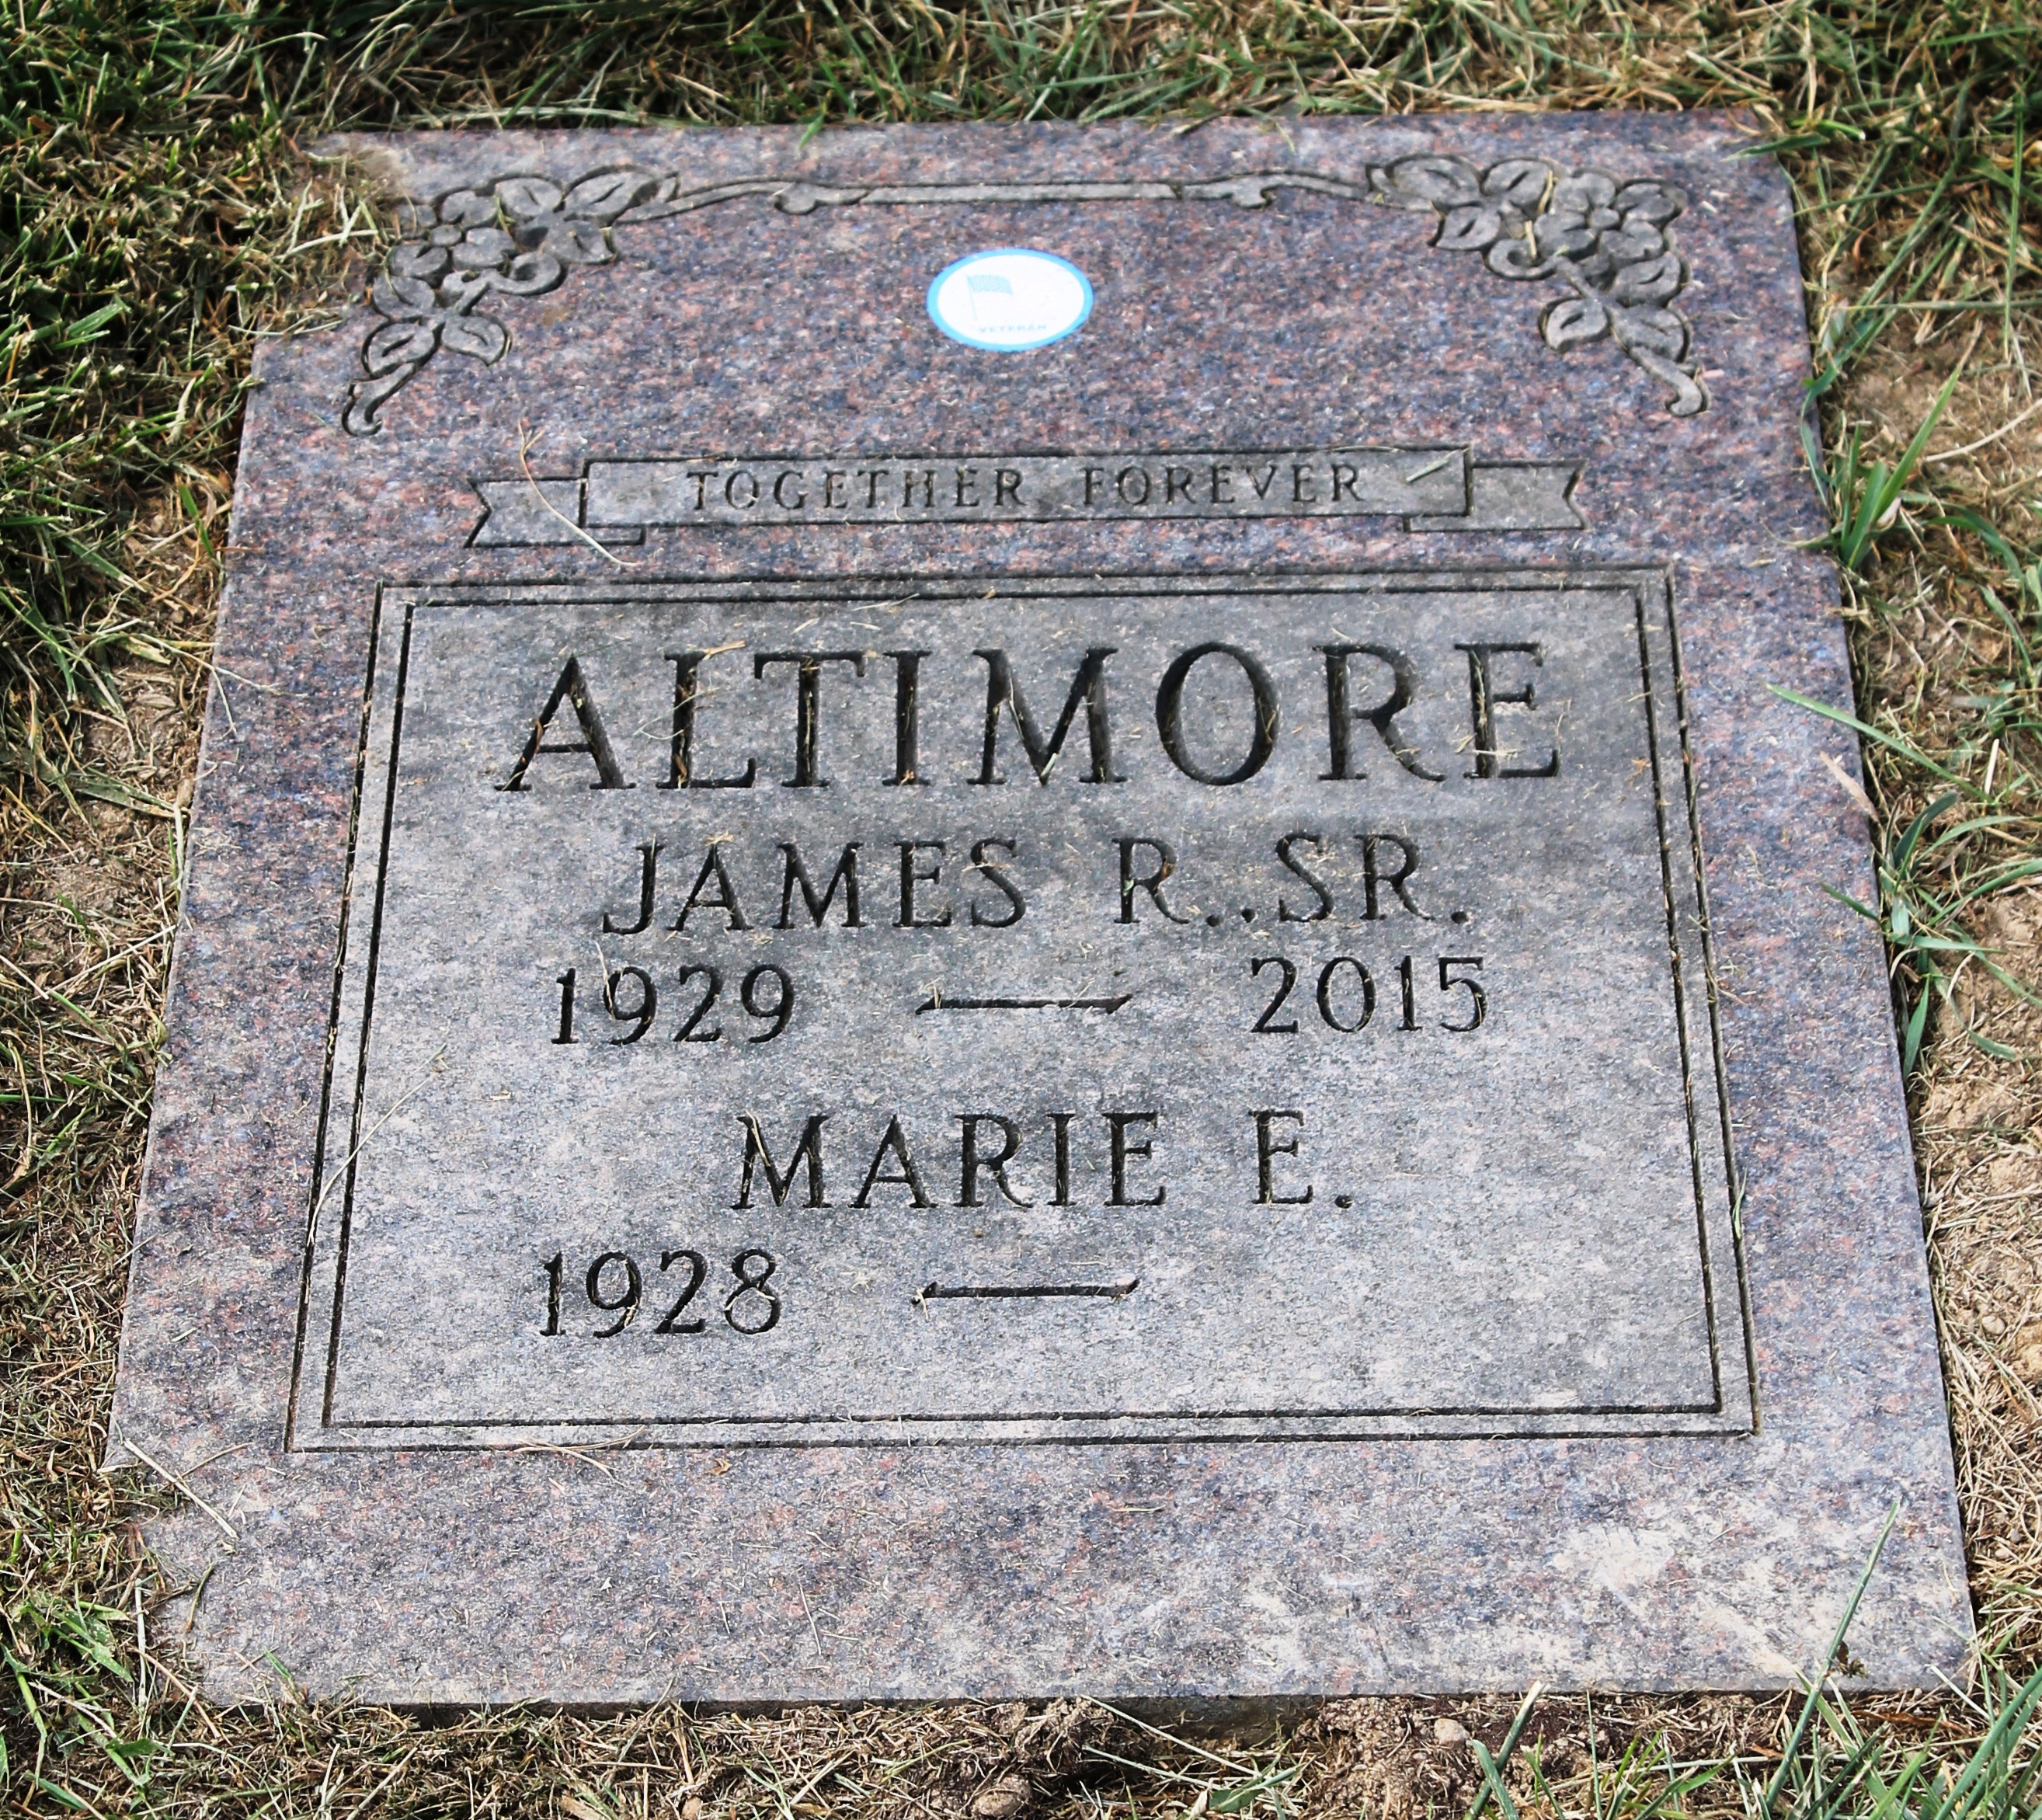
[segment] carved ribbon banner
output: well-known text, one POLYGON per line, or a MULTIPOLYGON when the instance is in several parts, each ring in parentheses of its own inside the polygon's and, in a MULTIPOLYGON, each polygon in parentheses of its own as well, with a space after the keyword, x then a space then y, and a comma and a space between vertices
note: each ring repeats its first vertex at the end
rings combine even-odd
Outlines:
POLYGON ((1562 353, 1603 338, 1670 388, 1669 412, 1690 417, 1707 407, 1688 321, 1674 307, 1689 274, 1668 230, 1687 205, 1681 189, 1658 180, 1623 182, 1594 170, 1570 170, 1544 159, 1512 159, 1483 168, 1455 155, 1429 154, 1370 167, 1363 182, 1292 170, 1261 172, 1210 181, 1068 182, 849 185, 763 177, 686 189, 680 178, 630 167, 598 170, 564 185, 529 174, 507 175, 410 208, 406 234, 370 286, 369 303, 384 319, 364 341, 364 378, 352 384, 342 423, 353 435, 374 434, 380 407, 442 350, 493 364, 509 346, 507 325, 479 308, 487 298, 537 295, 560 287, 571 266, 606 263, 615 257, 614 230, 755 196, 795 216, 825 208, 1147 201, 1222 202, 1261 208, 1282 189, 1412 209, 1434 217, 1433 247, 1482 255, 1489 271, 1508 280, 1556 281, 1562 289, 1540 317, 1544 341, 1562 353))
POLYGON ((1578 462, 1482 463, 1464 449, 1359 447, 1326 449, 1218 450, 1015 455, 849 454, 587 461, 579 476, 489 478, 473 483, 485 510, 468 541, 474 548, 641 543, 648 528, 1345 517, 1395 518, 1412 532, 1579 530, 1585 522, 1570 497, 1581 468, 1578 462))

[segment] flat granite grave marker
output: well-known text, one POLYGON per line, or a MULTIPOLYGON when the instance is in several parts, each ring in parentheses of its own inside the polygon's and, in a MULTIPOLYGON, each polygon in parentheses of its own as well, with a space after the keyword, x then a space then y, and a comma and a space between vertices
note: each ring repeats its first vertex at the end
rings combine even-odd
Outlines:
POLYGON ((1780 1687, 1815 1663, 1894 1502, 1900 1514, 1852 1637, 1871 1684, 1923 1685, 1962 1671, 1972 1636, 1906 1116, 1878 941, 1824 886, 1869 894, 1867 830, 1824 759, 1855 760, 1840 730, 1777 691, 1849 705, 1845 645, 1797 434, 1807 355, 1788 190, 1735 116, 1215 124, 1188 136, 1122 127, 442 136, 349 140, 409 202, 395 244, 341 327, 268 345, 257 367, 109 1459, 176 1476, 195 1496, 151 1538, 199 1598, 189 1638, 215 1692, 302 1687, 406 1702, 1096 1696, 1172 1703, 1523 1686, 1780 1687))

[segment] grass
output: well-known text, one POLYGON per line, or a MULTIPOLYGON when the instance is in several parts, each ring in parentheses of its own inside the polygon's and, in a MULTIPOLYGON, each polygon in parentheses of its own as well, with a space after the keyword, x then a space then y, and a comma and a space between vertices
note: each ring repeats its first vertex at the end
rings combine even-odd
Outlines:
POLYGON ((1466 1814, 1478 1803, 1509 1819, 2017 1819, 2032 1814, 2042 1636, 2042 1287, 2038 878, 2042 638, 2042 20, 2031 0, 769 0, 754 10, 610 0, 277 6, 252 0, 17 0, 0 16, 0 1780, 25 1811, 368 1819, 457 1811, 630 1820, 760 1814, 1466 1814), (608 1720, 523 1712, 429 1719, 294 1703, 228 1714, 190 1695, 176 1655, 180 1612, 135 1540, 148 1488, 98 1473, 238 430, 253 345, 331 308, 388 228, 353 173, 303 156, 308 139, 335 125, 802 122, 1703 105, 1752 109, 1796 185, 1817 364, 1808 448, 1834 506, 1860 698, 1834 731, 1839 805, 1866 814, 1879 857, 1875 918, 1888 942, 1913 1103, 1985 1669, 1944 1699, 1846 1703, 1830 1684, 1798 1702, 1719 1699, 1337 1703, 1275 1734, 1195 1742, 1089 1705, 708 1717, 663 1707, 608 1720))

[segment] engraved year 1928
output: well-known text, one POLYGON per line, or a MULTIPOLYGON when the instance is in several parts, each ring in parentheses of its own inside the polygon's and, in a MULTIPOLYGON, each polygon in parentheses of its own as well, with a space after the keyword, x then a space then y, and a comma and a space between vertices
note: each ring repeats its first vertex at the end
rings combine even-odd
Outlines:
MULTIPOLYGON (((587 1330, 588 1338, 614 1339, 633 1323, 644 1301, 647 1272, 633 1252, 612 1248, 595 1256, 579 1277, 580 1287, 591 1311, 615 1319, 587 1330)), ((751 1246, 736 1253, 728 1266, 734 1283, 722 1299, 723 1321, 736 1333, 755 1336, 778 1325, 783 1309, 781 1297, 771 1283, 779 1260, 767 1249, 751 1246)), ((657 1272, 671 1283, 677 1266, 685 1266, 686 1276, 679 1294, 650 1331, 655 1336, 705 1334, 709 1329, 709 1317, 690 1312, 708 1279, 710 1267, 703 1252, 692 1247, 660 1250, 657 1272)), ((541 1336, 555 1337, 563 1335, 564 1302, 569 1273, 564 1252, 556 1253, 540 1267, 545 1278, 545 1311, 541 1336)))

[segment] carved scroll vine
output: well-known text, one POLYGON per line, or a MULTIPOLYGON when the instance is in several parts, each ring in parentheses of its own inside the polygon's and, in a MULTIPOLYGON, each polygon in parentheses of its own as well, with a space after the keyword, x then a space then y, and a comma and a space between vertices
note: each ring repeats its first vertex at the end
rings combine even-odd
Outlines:
POLYGON ((352 384, 342 423, 350 434, 374 434, 380 407, 442 350, 493 364, 510 345, 506 323, 479 308, 488 298, 538 295, 560 287, 571 266, 605 263, 614 258, 614 230, 753 196, 796 216, 821 208, 1132 201, 1222 201, 1259 208, 1283 188, 1431 212, 1435 247, 1482 254, 1492 273, 1517 281, 1557 280, 1566 289, 1541 315, 1543 338, 1562 353, 1604 338, 1672 389, 1671 414, 1688 417, 1707 408, 1687 321, 1674 307, 1688 272, 1667 230, 1687 204, 1680 189, 1658 181, 1627 182, 1535 159, 1510 159, 1483 169, 1455 155, 1423 155, 1369 169, 1365 183, 1300 172, 1262 172, 1214 181, 996 183, 841 186, 768 177, 685 189, 682 179, 629 167, 597 170, 565 185, 530 175, 508 175, 408 208, 404 235, 370 286, 369 301, 383 319, 362 346, 365 378, 352 384))

